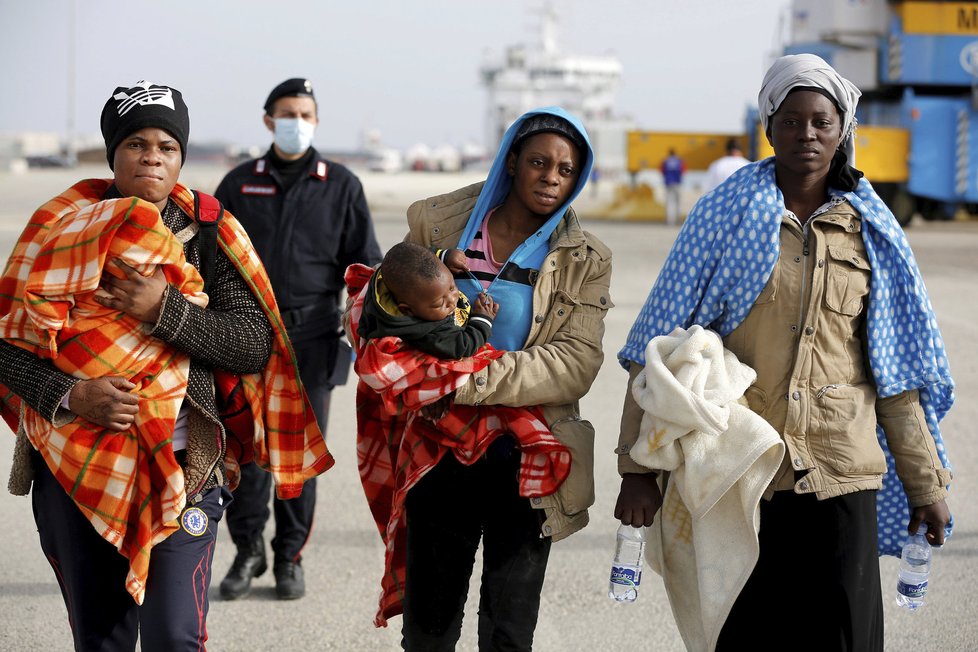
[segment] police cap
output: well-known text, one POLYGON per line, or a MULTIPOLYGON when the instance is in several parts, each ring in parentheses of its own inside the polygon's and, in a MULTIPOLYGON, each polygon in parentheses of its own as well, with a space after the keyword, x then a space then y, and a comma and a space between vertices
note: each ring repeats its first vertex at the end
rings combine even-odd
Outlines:
POLYGON ((264 105, 264 109, 267 114, 270 114, 275 102, 282 97, 309 97, 315 100, 311 82, 305 78, 291 78, 277 85, 270 93, 264 105))

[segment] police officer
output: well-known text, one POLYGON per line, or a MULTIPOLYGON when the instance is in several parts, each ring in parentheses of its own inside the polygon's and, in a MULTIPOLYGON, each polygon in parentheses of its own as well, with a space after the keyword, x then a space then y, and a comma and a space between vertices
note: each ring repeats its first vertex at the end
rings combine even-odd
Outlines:
MULTIPOLYGON (((351 263, 377 264, 382 258, 361 184, 355 175, 340 164, 324 159, 311 145, 318 120, 318 109, 310 80, 293 77, 273 88, 265 103, 263 121, 273 135, 273 145, 263 157, 239 165, 224 178, 215 193, 225 207, 237 217, 247 231, 265 265, 299 363, 300 374, 320 426, 325 434, 332 387, 345 383, 350 363, 350 351, 341 335, 339 302, 345 268, 351 263)), ((271 512, 267 506, 272 477, 252 464, 246 465, 226 519, 238 552, 219 589, 225 599, 233 600, 248 593, 252 579, 268 570, 262 532, 271 512)), ((315 480, 309 480, 299 498, 284 501, 274 498, 275 534, 272 543, 276 592, 279 599, 297 599, 306 593, 300 554, 311 532, 315 503, 315 480)))

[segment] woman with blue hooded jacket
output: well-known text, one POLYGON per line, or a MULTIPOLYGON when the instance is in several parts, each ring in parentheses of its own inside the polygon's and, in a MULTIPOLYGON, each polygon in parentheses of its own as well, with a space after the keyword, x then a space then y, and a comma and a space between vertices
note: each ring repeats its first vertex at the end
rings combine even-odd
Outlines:
POLYGON ((407 562, 402 645, 409 650, 453 650, 459 637, 469 580, 480 538, 485 546, 479 612, 479 650, 530 650, 551 542, 568 536, 588 523, 587 509, 594 501, 593 458, 594 428, 580 416, 578 402, 589 390, 603 361, 602 342, 605 315, 610 306, 611 251, 582 227, 570 205, 588 180, 594 156, 584 128, 576 118, 559 108, 549 107, 526 113, 507 130, 486 181, 415 203, 408 209, 409 233, 406 239, 429 247, 462 249, 472 274, 455 278, 459 289, 471 297, 486 291, 500 306, 489 343, 508 352, 474 375, 453 396, 460 405, 541 406, 554 435, 572 452, 572 470, 555 494, 529 499, 518 496, 519 451, 511 437, 499 437, 479 461, 467 467, 448 454, 410 490, 407 499, 407 562))

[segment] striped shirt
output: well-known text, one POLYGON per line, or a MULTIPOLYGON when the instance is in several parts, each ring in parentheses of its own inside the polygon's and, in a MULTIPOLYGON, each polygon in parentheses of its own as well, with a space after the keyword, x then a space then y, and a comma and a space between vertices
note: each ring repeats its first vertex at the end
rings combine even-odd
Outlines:
POLYGON ((470 270, 479 281, 484 289, 488 289, 489 285, 496 277, 502 268, 503 264, 495 260, 492 251, 491 240, 488 236, 488 222, 495 209, 489 211, 483 221, 468 247, 464 251, 470 270))

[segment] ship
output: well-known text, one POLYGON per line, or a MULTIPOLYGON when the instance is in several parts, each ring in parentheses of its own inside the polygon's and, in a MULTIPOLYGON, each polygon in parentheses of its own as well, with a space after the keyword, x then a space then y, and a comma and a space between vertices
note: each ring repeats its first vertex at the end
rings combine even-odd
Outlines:
POLYGON ((558 46, 558 15, 553 5, 549 4, 542 9, 538 42, 511 44, 500 58, 489 57, 480 69, 482 82, 488 92, 486 123, 486 142, 491 150, 497 148, 507 128, 526 111, 543 106, 558 105, 579 117, 588 131, 595 154, 595 166, 602 176, 623 173, 626 165, 625 134, 633 125, 632 119, 616 114, 615 104, 623 73, 622 62, 613 55, 592 55, 563 53, 558 46))

